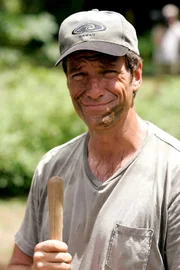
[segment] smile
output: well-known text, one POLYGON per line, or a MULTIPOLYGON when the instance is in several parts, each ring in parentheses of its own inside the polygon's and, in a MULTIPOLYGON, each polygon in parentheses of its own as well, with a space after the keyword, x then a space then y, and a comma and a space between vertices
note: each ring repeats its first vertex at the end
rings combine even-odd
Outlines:
POLYGON ((93 103, 87 104, 81 103, 82 109, 83 107, 83 111, 88 111, 89 113, 89 111, 93 112, 97 111, 95 112, 109 111, 110 109, 110 104, 113 102, 111 101, 112 102, 102 103, 95 103, 91 104, 93 103))
POLYGON ((92 108, 95 107, 102 107, 107 106, 113 102, 113 100, 110 100, 110 101, 102 103, 95 103, 97 102, 89 103, 81 102, 81 105, 87 107, 91 108, 92 106, 92 108))

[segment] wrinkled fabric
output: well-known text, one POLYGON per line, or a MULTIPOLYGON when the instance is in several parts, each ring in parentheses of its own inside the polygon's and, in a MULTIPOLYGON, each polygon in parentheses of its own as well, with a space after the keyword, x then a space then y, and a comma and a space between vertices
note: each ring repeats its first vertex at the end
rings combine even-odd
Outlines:
POLYGON ((83 134, 63 145, 57 147, 48 152, 42 159, 38 165, 34 175, 28 199, 25 217, 20 228, 15 237, 16 243, 26 254, 33 257, 34 246, 39 242, 49 239, 48 203, 47 198, 47 182, 50 177, 57 175, 64 180, 64 210, 63 241, 68 244, 68 250, 73 257, 71 270, 180 270, 180 142, 149 122, 148 134, 143 144, 130 160, 110 178, 102 183, 92 173, 89 167, 87 157, 87 149, 88 133, 83 134))

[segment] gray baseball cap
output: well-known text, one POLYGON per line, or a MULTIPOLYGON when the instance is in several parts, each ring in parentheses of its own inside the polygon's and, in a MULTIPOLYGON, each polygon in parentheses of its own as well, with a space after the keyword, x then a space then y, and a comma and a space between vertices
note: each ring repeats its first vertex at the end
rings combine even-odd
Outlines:
POLYGON ((112 11, 100 11, 95 9, 88 11, 82 11, 71 15, 64 20, 60 26, 59 33, 59 42, 60 56, 59 60, 55 63, 56 67, 66 56, 76 51, 83 50, 90 50, 99 52, 115 56, 122 56, 126 54, 130 50, 139 55, 138 45, 138 41, 135 29, 132 24, 127 21, 124 16, 116 12, 112 11))

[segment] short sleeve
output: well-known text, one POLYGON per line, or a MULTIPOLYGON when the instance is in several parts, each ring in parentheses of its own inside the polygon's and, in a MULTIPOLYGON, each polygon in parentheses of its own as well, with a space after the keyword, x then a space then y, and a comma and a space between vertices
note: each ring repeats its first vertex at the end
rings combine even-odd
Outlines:
POLYGON ((172 192, 173 196, 173 198, 169 207, 168 212, 168 225, 167 234, 166 249, 166 253, 168 268, 170 270, 179 270, 180 268, 180 181, 178 181, 179 185, 176 186, 176 191, 172 192))
POLYGON ((18 247, 26 254, 30 256, 33 256, 34 252, 34 248, 35 246, 38 242, 38 232, 37 211, 38 207, 37 190, 37 175, 35 171, 32 182, 30 190, 27 201, 25 214, 21 225, 19 230, 18 231, 15 235, 15 242, 18 247))

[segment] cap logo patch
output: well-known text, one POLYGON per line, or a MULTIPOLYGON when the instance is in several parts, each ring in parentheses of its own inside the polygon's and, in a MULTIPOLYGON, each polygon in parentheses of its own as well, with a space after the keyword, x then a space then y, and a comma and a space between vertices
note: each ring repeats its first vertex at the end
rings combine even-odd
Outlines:
POLYGON ((84 24, 79 27, 75 28, 72 32, 73 35, 81 34, 89 32, 91 33, 93 32, 97 32, 106 30, 106 28, 102 25, 100 25, 92 23, 86 23, 88 24, 84 24))

